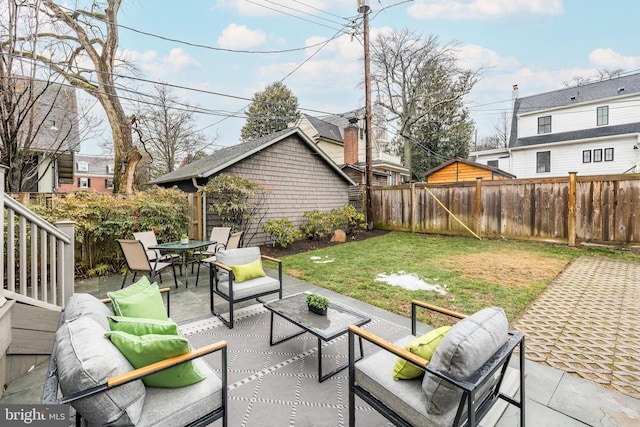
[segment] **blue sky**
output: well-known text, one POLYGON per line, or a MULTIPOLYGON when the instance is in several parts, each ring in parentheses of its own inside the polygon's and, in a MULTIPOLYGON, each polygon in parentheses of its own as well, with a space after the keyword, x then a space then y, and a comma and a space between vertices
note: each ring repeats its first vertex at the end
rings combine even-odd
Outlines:
MULTIPOLYGON (((357 10, 357 0, 130 0, 124 2, 119 17, 121 54, 137 66, 138 77, 192 89, 174 88, 175 96, 208 112, 196 115, 198 127, 216 142, 211 148, 236 144, 245 119, 227 116, 245 109, 254 93, 281 79, 298 98, 302 111, 312 115, 346 112, 364 105, 362 29, 357 10)), ((608 2, 587 0, 369 0, 371 40, 377 34, 406 28, 425 35, 435 34, 443 44, 455 41, 459 44, 458 55, 461 65, 471 68, 484 67, 482 78, 466 100, 476 125, 478 138, 492 134, 503 112, 510 110, 512 86, 518 84, 520 97, 562 88, 576 77, 596 78, 598 69, 622 69, 626 72, 640 71, 640 54, 638 50, 640 3, 636 0, 615 0, 608 2)), ((148 84, 140 81, 121 79, 119 84, 144 93, 154 93, 148 84)), ((100 153, 96 141, 83 143, 82 153, 100 153)))

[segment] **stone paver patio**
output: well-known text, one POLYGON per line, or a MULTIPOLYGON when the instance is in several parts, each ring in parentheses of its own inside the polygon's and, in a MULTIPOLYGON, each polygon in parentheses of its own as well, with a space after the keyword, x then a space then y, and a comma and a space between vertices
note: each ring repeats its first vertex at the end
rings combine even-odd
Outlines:
POLYGON ((640 263, 588 256, 582 256, 567 267, 514 325, 514 329, 523 332, 526 336, 527 358, 592 381, 614 390, 640 399, 640 263))

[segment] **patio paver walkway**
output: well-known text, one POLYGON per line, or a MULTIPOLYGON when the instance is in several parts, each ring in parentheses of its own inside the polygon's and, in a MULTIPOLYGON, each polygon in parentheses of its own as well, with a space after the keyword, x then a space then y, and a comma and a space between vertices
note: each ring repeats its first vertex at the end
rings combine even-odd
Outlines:
POLYGON ((567 267, 514 325, 514 329, 523 332, 526 336, 527 359, 539 362, 636 398, 640 397, 640 263, 583 255, 567 267))

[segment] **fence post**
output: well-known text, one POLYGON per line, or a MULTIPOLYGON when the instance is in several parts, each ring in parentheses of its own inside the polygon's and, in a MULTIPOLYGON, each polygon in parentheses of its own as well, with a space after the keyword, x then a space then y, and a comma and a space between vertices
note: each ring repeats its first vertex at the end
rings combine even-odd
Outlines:
POLYGON ((58 305, 65 307, 68 298, 72 296, 74 292, 75 258, 75 252, 74 221, 57 221, 54 225, 70 238, 71 242, 69 245, 64 245, 64 262, 62 276, 62 283, 59 290, 58 301, 58 305))
POLYGON ((479 235, 481 231, 482 217, 482 177, 476 177, 476 183, 475 202, 473 208, 473 213, 472 215, 473 219, 473 223, 475 230, 475 232, 479 235))
POLYGON ((411 233, 415 233, 416 228, 415 219, 415 190, 416 190, 414 181, 413 183, 412 181, 410 184, 410 229, 411 233))
POLYGON ((572 247, 576 247, 576 224, 577 220, 576 203, 576 190, 577 172, 569 172, 569 185, 568 208, 568 216, 567 220, 568 228, 568 245, 572 247))

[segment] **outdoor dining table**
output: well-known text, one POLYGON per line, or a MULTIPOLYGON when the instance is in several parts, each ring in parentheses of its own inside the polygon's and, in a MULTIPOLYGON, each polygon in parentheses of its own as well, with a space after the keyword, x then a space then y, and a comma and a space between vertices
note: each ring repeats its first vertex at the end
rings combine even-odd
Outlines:
MULTIPOLYGON (((181 266, 184 265, 184 271, 183 275, 185 280, 185 287, 188 287, 188 264, 191 262, 196 262, 195 258, 189 258, 189 251, 194 251, 207 246, 216 244, 216 241, 206 240, 190 240, 186 243, 182 243, 180 240, 171 242, 163 243, 148 247, 149 249, 160 250, 158 251, 174 252, 179 255, 178 262, 181 266)), ((198 284, 200 266, 198 265, 196 280, 196 287, 198 284)))

